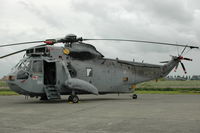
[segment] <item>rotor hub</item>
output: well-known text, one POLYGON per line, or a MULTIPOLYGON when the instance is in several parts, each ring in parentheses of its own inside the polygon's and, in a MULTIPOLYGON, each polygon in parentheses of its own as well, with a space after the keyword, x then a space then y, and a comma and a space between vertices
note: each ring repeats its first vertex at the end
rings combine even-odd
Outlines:
POLYGON ((65 36, 64 39, 70 41, 75 42, 73 41, 77 40, 77 36, 74 34, 69 34, 65 36))
POLYGON ((66 43, 70 43, 70 44, 74 42, 79 42, 83 40, 80 36, 80 38, 76 38, 78 37, 74 34, 69 34, 67 35, 63 38, 57 41, 59 42, 66 43))

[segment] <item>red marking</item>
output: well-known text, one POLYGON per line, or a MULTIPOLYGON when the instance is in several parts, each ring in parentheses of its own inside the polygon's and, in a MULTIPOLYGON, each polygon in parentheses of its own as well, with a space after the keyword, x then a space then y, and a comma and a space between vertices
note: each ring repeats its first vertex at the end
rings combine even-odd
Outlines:
POLYGON ((34 80, 37 80, 38 78, 38 76, 32 76, 33 81, 34 80))
POLYGON ((178 59, 182 60, 183 58, 184 60, 183 56, 179 56, 178 59))
POLYGON ((53 41, 44 41, 44 43, 51 45, 55 44, 54 43, 53 41))
POLYGON ((178 67, 179 66, 175 66, 174 72, 176 72, 178 67))
POLYGON ((21 83, 23 83, 27 80, 21 80, 21 83))

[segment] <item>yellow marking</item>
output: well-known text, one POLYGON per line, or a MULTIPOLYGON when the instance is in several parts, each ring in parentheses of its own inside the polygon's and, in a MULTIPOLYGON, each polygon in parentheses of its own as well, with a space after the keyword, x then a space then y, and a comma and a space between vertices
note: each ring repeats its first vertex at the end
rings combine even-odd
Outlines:
POLYGON ((134 89, 136 88, 136 85, 131 85, 131 88, 134 89))
POLYGON ((128 81, 128 77, 125 77, 124 76, 123 81, 128 81))
POLYGON ((63 53, 67 55, 70 54, 70 50, 65 48, 63 51, 63 53))

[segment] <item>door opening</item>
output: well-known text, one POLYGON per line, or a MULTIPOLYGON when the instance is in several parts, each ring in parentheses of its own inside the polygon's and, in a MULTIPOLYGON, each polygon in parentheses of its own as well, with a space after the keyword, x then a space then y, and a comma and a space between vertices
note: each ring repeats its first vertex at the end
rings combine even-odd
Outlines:
POLYGON ((48 62, 44 61, 44 84, 47 85, 56 85, 56 63, 54 62, 48 62))

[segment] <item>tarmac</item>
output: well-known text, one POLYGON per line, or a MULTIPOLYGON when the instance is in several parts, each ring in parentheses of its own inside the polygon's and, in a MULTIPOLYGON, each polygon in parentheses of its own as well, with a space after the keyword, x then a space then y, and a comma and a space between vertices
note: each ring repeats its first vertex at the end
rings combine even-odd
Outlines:
POLYGON ((138 95, 138 99, 134 100, 127 94, 113 95, 102 95, 98 96, 90 95, 83 95, 79 96, 80 100, 78 104, 67 103, 67 96, 63 97, 63 100, 57 101, 44 102, 37 99, 25 99, 24 96, 0 96, 0 133, 200 133, 200 95, 183 95, 149 94, 138 95))

